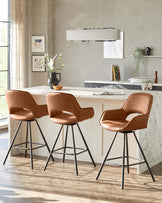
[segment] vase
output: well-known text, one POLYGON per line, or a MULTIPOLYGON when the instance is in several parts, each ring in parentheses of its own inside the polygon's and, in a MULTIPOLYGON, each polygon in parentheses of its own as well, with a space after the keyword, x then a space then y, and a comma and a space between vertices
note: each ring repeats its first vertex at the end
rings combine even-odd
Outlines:
POLYGON ((61 73, 51 72, 50 74, 50 78, 48 80, 48 85, 49 85, 52 90, 54 88, 52 87, 58 85, 61 80, 61 73))
POLYGON ((148 56, 151 54, 151 48, 150 47, 146 47, 144 51, 145 51, 145 55, 148 56))

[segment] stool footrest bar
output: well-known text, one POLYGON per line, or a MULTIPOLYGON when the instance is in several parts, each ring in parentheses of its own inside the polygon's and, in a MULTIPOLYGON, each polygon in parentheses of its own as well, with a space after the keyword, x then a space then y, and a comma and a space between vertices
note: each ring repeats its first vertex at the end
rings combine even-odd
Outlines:
MULTIPOLYGON (((138 161, 146 163, 144 162, 146 161, 132 157, 129 156, 125 156, 126 159, 128 157, 129 159, 133 159, 138 161)), ((119 159, 123 159, 122 155, 121 157, 117 157, 106 159, 106 161, 109 161, 119 159)), ((130 166, 129 164, 128 166, 130 166)))
MULTIPOLYGON (((52 153, 59 154, 72 155, 74 155, 74 153, 69 153, 59 152, 57 151, 67 148, 65 149, 69 148, 67 149, 73 149, 73 147, 63 147, 59 148, 55 150, 54 149, 52 153)), ((76 148, 76 150, 83 150, 81 152, 77 152, 76 155, 78 155, 87 151, 87 149, 80 148, 76 148)))
MULTIPOLYGON (((15 144, 11 147, 13 148, 25 150, 30 150, 30 148, 26 147, 18 147, 21 145, 26 144, 26 142, 22 142, 24 143, 15 144)), ((37 143, 33 143, 31 144, 40 145, 37 147, 33 147, 32 150, 33 150, 47 146, 45 144, 37 143)), ((27 142, 28 144, 31 142, 27 142)))
MULTIPOLYGON (((74 155, 74 153, 67 153, 59 152, 55 152, 55 154, 61 154, 70 155, 74 155)), ((75 154, 78 155, 87 151, 88 150, 84 150, 82 151, 75 154)))
MULTIPOLYGON (((131 164, 128 165, 131 166, 132 166, 141 164, 146 163, 144 160, 143 162, 139 162, 131 164)), ((127 166, 126 164, 125 166, 127 166)))

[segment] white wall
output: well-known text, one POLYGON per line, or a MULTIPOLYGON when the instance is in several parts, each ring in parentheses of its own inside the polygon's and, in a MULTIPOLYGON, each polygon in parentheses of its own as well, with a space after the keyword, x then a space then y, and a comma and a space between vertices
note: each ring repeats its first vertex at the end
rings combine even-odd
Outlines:
MULTIPOLYGON (((54 27, 55 33, 55 40, 54 42, 55 52, 63 52, 65 67, 63 73, 63 84, 68 85, 72 85, 83 86, 84 80, 111 80, 111 64, 120 64, 122 80, 126 80, 134 74, 135 67, 133 61, 133 52, 136 47, 140 47, 143 48, 147 46, 151 47, 153 50, 153 54, 162 55, 162 27, 161 23, 162 15, 162 0, 156 0, 102 0, 55 0, 54 8, 55 8, 53 13, 55 21, 54 27), (115 27, 123 31, 124 31, 124 60, 103 59, 103 43, 77 43, 67 42, 65 39, 65 33, 66 29, 82 27, 108 27, 110 26, 115 27)), ((141 72, 145 75, 150 77, 150 79, 154 80, 154 71, 158 69, 159 82, 162 82, 162 58, 151 58, 143 60, 143 66, 141 72)))
MULTIPOLYGON (((47 34, 47 37, 50 36, 48 40, 48 49, 51 54, 62 52, 65 66, 62 75, 62 84, 72 86, 84 86, 84 80, 111 80, 111 64, 118 64, 121 69, 121 76, 122 80, 126 80, 131 76, 133 76, 135 67, 133 61, 133 50, 137 47, 145 48, 147 45, 153 49, 153 54, 162 55, 162 27, 161 23, 162 15, 162 0, 84 0, 29 0, 30 4, 29 19, 30 17, 30 34, 47 34), (85 27, 111 27, 115 27, 123 31, 124 31, 124 60, 118 59, 103 59, 103 43, 83 43, 79 42, 75 43, 66 41, 65 34, 67 29, 85 27), (44 7, 46 3, 48 3, 48 7, 44 7), (38 23, 38 22, 40 22, 40 28, 38 23), (45 25, 48 20, 47 26, 45 25)), ((159 80, 162 84, 162 73, 161 69, 162 63, 162 58, 151 58, 147 59, 144 59, 143 67, 141 69, 144 75, 149 76, 151 80, 154 80, 154 70, 158 71, 159 80)), ((43 84, 47 84, 47 73, 40 74, 29 72, 29 86, 43 84)))

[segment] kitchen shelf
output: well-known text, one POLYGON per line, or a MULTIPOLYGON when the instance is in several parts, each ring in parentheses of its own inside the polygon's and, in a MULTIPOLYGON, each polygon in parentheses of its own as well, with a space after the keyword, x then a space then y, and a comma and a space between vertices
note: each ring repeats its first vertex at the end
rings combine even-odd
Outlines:
POLYGON ((146 58, 162 58, 162 55, 153 55, 145 56, 145 55, 141 57, 146 58))

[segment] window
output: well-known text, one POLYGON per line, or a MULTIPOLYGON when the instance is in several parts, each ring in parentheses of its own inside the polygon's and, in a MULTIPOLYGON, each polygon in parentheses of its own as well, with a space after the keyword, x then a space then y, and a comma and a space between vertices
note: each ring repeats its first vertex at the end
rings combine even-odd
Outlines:
POLYGON ((0 119, 6 118, 8 117, 8 113, 5 96, 5 92, 8 88, 9 89, 10 84, 9 83, 10 63, 10 48, 9 44, 10 40, 10 17, 9 13, 10 9, 10 0, 0 0, 0 41, 0 119))

